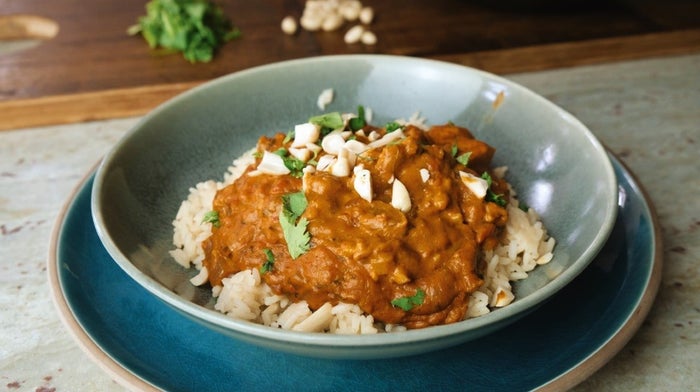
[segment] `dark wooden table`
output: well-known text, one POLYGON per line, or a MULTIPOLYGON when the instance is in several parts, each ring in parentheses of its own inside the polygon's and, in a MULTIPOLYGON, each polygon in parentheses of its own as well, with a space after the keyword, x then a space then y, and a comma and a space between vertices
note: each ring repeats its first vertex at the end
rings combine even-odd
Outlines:
POLYGON ((145 0, 51 0, 0 0, 0 39, 14 36, 5 27, 19 16, 39 16, 55 22, 59 26, 58 34, 33 48, 0 56, 0 130, 137 115, 143 114, 170 97, 207 80, 236 71, 268 63, 311 56, 356 53, 377 53, 424 57, 459 63, 501 74, 700 51, 700 2, 675 0, 659 1, 612 1, 566 2, 502 0, 498 1, 418 0, 396 1, 364 0, 364 4, 374 7, 376 16, 371 28, 379 38, 375 46, 343 43, 344 29, 336 32, 300 32, 291 37, 281 33, 280 22, 285 15, 300 16, 304 0, 220 0, 227 14, 243 33, 241 38, 223 46, 211 63, 191 64, 178 55, 155 55, 141 38, 128 36, 125 30, 145 13, 145 0), (545 3, 559 4, 555 8, 545 3))

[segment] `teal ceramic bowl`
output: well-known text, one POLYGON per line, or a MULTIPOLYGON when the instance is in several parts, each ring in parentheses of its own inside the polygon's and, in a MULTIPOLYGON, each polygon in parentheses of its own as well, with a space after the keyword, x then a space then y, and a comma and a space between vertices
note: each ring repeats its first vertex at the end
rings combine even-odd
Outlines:
POLYGON ((509 325, 557 293, 587 267, 604 244, 615 222, 617 207, 617 181, 604 148, 581 122, 546 99, 504 78, 462 66, 413 58, 373 55, 352 55, 311 58, 268 65, 228 75, 193 89, 165 103, 143 118, 109 153, 98 168, 92 191, 92 214, 99 237, 117 264, 146 290, 189 317, 218 332, 257 345, 303 355, 329 358, 362 359, 403 356, 439 349, 472 340, 509 325), (233 158, 254 146, 260 135, 288 129, 318 113, 317 96, 326 88, 334 88, 335 98, 325 111, 353 112, 359 104, 373 109, 375 125, 407 117, 419 110, 431 125, 450 121, 467 127, 479 138, 496 147, 495 164, 509 166, 508 178, 523 201, 540 213, 549 231, 558 241, 553 260, 513 286, 517 298, 512 304, 480 317, 448 325, 395 333, 358 336, 292 332, 233 319, 214 311, 209 288, 195 288, 188 281, 197 271, 183 269, 169 255, 172 233, 171 223, 192 185, 207 179, 220 179, 233 158))

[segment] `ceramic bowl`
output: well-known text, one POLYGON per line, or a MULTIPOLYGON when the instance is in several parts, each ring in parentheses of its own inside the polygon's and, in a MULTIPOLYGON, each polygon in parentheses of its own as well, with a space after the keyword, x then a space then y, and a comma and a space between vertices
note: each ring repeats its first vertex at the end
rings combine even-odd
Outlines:
POLYGON ((295 60, 258 67, 219 78, 179 95, 146 115, 106 156, 98 168, 92 192, 92 214, 100 239, 117 264, 142 287, 182 313, 219 332, 250 343, 297 354, 327 358, 364 359, 410 355, 464 343, 506 326, 529 312, 563 288, 589 264, 603 246, 613 226, 617 209, 617 182, 604 148, 584 125, 567 112, 533 92, 506 79, 485 72, 453 64, 413 58, 376 55, 342 55, 295 60), (355 336, 292 332, 236 320, 214 311, 210 289, 193 287, 188 281, 197 271, 181 268, 169 255, 172 238, 172 222, 190 187, 204 179, 220 179, 233 158, 254 146, 259 136, 287 129, 320 112, 316 97, 326 88, 334 88, 335 98, 325 111, 354 112, 359 104, 372 109, 376 125, 400 118, 407 118, 419 110, 431 125, 450 121, 468 127, 477 137, 496 147, 495 164, 509 166, 508 178, 524 202, 539 212, 550 233, 558 240, 553 260, 513 286, 517 298, 512 304, 481 317, 447 325, 395 333, 355 336))

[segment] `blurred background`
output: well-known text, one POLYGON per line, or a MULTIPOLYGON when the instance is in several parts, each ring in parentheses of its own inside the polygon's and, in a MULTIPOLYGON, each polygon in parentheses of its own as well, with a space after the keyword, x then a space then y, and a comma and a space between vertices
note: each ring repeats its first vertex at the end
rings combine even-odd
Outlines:
POLYGON ((334 31, 307 31, 300 27, 291 36, 282 32, 281 21, 288 16, 298 22, 304 12, 306 0, 217 0, 224 14, 242 32, 240 37, 221 45, 210 62, 192 64, 173 52, 150 49, 142 37, 126 33, 146 12, 146 0, 94 0, 86 3, 73 0, 0 0, 0 111, 7 113, 0 129, 81 121, 142 114, 164 100, 203 81, 253 66, 302 57, 351 53, 376 53, 426 57, 459 63, 502 74, 688 52, 700 46, 700 2, 684 0, 587 0, 418 0, 396 1, 363 0, 362 6, 372 8, 374 17, 366 27, 377 38, 373 44, 346 43, 343 35, 358 22, 347 22, 334 31), (36 110, 44 111, 45 116, 35 116, 36 110))

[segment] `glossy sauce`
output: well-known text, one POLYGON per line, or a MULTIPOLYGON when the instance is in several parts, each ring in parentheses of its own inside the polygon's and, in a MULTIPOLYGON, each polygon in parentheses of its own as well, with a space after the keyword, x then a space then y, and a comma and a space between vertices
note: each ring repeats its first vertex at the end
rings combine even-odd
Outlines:
MULTIPOLYGON (((356 161, 371 172, 373 195, 371 203, 360 197, 353 187, 353 177, 338 177, 319 171, 305 175, 304 180, 288 175, 244 175, 216 194, 213 208, 219 213, 220 225, 203 244, 211 285, 220 285, 222 279, 241 270, 261 267, 266 259, 264 249, 270 249, 275 257, 274 267, 261 276, 276 293, 286 295, 293 300, 306 300, 314 310, 326 302, 356 303, 376 320, 387 323, 400 323, 412 329, 460 321, 465 317, 469 295, 482 284, 478 259, 481 249, 496 246, 507 218, 506 210, 498 204, 477 198, 460 180, 459 170, 479 176, 488 169, 495 149, 473 138, 467 129, 448 124, 424 131, 410 126, 404 129, 405 137, 398 142, 363 152, 356 161), (282 195, 299 191, 303 186, 308 205, 303 215, 307 220, 311 241, 310 250, 294 260, 290 257, 279 221, 282 195), (411 198, 412 208, 405 214, 391 205, 392 179, 399 179, 406 187, 411 198), (422 304, 405 311, 391 304, 394 299, 413 296, 421 289, 425 294, 422 304), (467 168, 457 162, 454 156, 471 151, 467 168), (420 175, 420 169, 427 169, 430 175, 426 182, 420 175)), ((261 137, 257 150, 273 151, 283 145, 284 134, 271 138, 261 137)), ((491 189, 507 198, 507 185, 494 177, 491 189)))

